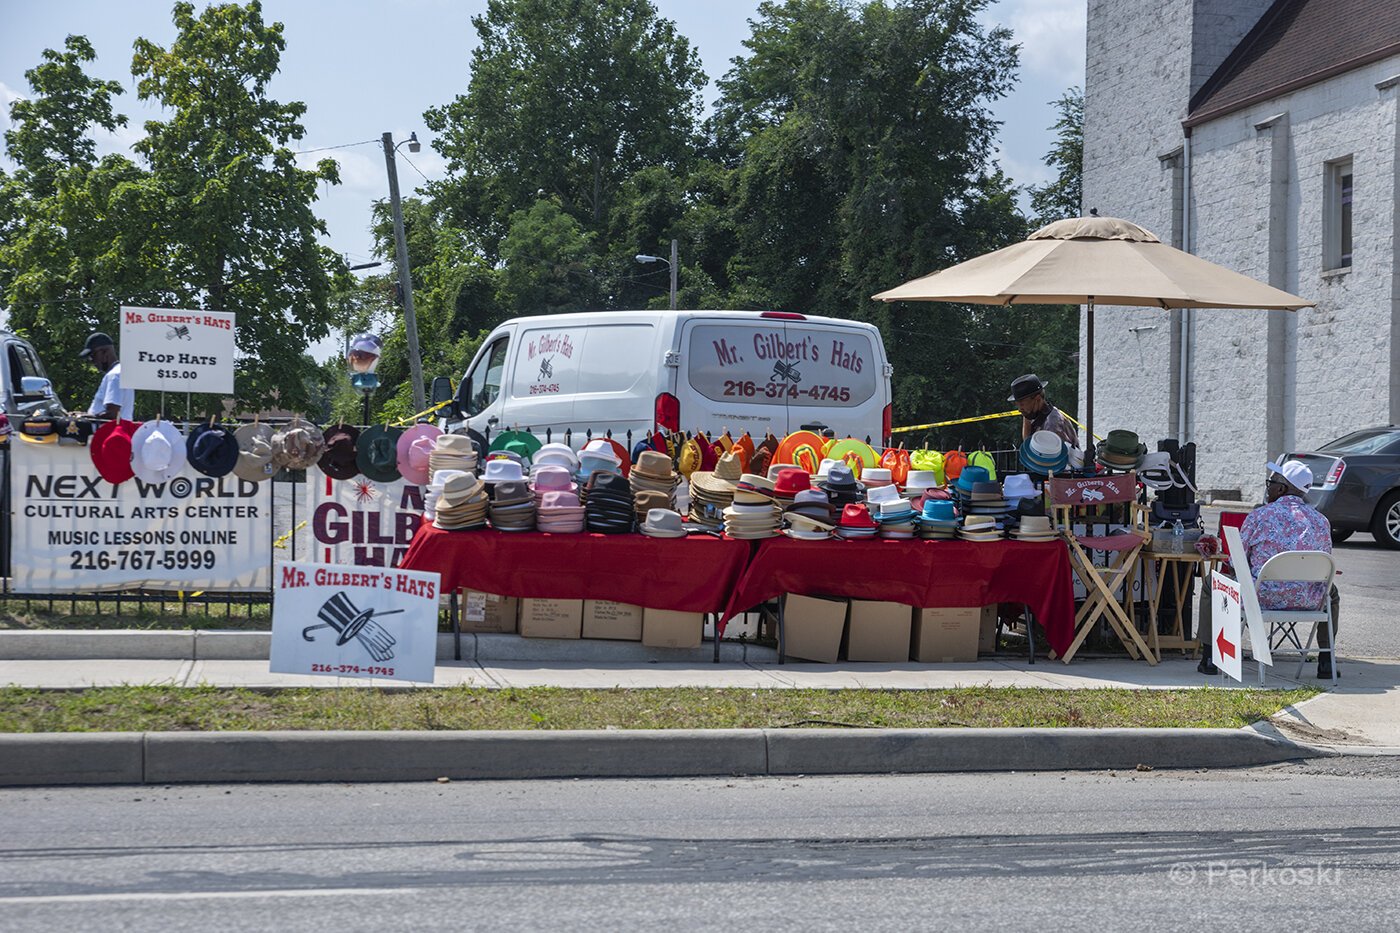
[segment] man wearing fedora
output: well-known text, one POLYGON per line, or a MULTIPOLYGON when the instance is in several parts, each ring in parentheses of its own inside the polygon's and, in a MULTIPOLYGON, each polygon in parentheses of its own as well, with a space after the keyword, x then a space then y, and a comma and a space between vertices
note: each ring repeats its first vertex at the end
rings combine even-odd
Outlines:
POLYGON ((133 420, 134 390, 122 388, 120 382, 120 364, 116 346, 110 336, 102 332, 94 332, 88 337, 83 350, 77 355, 91 364, 103 375, 87 414, 110 420, 118 419, 133 420))
MULTIPOLYGON (((1266 504, 1250 513, 1240 528, 1240 539, 1246 550, 1249 571, 1256 576, 1269 559, 1279 553, 1290 551, 1332 551, 1330 522, 1305 499, 1313 481, 1312 471, 1299 460, 1267 463, 1266 504)), ((1266 581, 1257 586, 1260 608, 1272 610, 1316 609, 1323 599, 1322 584, 1284 581, 1266 581)), ((1212 674, 1217 672, 1210 655, 1211 626, 1203 587, 1199 632, 1204 656, 1198 668, 1201 673, 1212 674)), ((1319 653, 1317 677, 1330 680, 1333 675, 1333 655, 1319 653)), ((1329 594, 1334 632, 1339 627, 1339 593, 1334 583, 1329 594)), ((1318 626, 1318 643, 1321 648, 1331 648, 1331 635, 1325 626, 1318 626)))
POLYGON ((1022 427, 1022 441, 1028 440, 1036 431, 1050 431, 1061 437, 1071 448, 1079 448, 1079 440, 1076 426, 1057 408, 1048 402, 1044 391, 1048 385, 1035 374, 1028 374, 1019 377, 1011 383, 1011 395, 1007 400, 1014 402, 1023 416, 1022 427))

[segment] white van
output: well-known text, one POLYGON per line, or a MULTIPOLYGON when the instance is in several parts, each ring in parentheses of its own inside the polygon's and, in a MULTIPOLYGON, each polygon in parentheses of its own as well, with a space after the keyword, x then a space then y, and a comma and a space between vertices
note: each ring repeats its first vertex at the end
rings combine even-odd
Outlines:
POLYGON ((878 328, 866 323, 785 312, 708 311, 613 311, 515 318, 500 325, 485 340, 461 382, 455 398, 468 426, 483 433, 517 429, 558 440, 571 428, 573 446, 581 448, 589 431, 596 437, 609 431, 620 440, 631 431, 634 442, 654 431, 746 432, 760 440, 769 431, 780 437, 808 425, 822 425, 837 434, 882 443, 891 430, 891 369, 878 328))

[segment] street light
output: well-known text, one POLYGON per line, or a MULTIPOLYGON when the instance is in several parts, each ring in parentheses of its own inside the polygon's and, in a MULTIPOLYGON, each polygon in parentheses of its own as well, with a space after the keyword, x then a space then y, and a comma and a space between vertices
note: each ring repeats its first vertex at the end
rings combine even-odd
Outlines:
MULTIPOLYGON (((382 138, 389 184, 399 281, 403 296, 406 332, 415 411, 426 409, 424 384, 412 292, 411 282, 395 158, 396 147, 391 132, 384 132, 382 138)), ((421 146, 414 131, 402 145, 407 144, 411 153, 420 152, 421 146)))
POLYGON ((670 300, 669 305, 671 310, 677 309, 678 257, 678 242, 675 238, 671 240, 671 255, 669 261, 663 257, 646 254, 638 254, 634 257, 637 262, 650 264, 656 262, 666 263, 670 270, 670 300))

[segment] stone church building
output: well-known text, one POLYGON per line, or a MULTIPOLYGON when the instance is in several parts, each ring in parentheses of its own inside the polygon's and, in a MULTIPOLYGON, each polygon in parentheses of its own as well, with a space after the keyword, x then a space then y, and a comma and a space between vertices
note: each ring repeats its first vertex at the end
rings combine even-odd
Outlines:
POLYGON ((1148 443, 1174 436, 1197 442, 1199 487, 1227 497, 1237 489, 1247 502, 1261 500, 1265 461, 1288 451, 1313 449, 1358 427, 1400 423, 1400 271, 1397 266, 1400 184, 1400 0, 1088 0, 1084 135, 1084 209, 1137 222, 1161 240, 1316 303, 1300 312, 1104 308, 1096 313, 1095 429, 1136 429, 1148 443))

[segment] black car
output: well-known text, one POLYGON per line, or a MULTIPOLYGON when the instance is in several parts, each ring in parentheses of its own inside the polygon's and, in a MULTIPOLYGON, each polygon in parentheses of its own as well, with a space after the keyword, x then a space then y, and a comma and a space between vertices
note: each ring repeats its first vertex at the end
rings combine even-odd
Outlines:
POLYGON ((1287 458, 1303 461, 1313 472, 1314 484, 1308 498, 1330 521, 1334 541, 1343 541, 1357 531, 1369 531, 1382 546, 1400 550, 1400 428, 1392 425, 1359 430, 1329 443, 1317 451, 1287 454, 1287 458))

